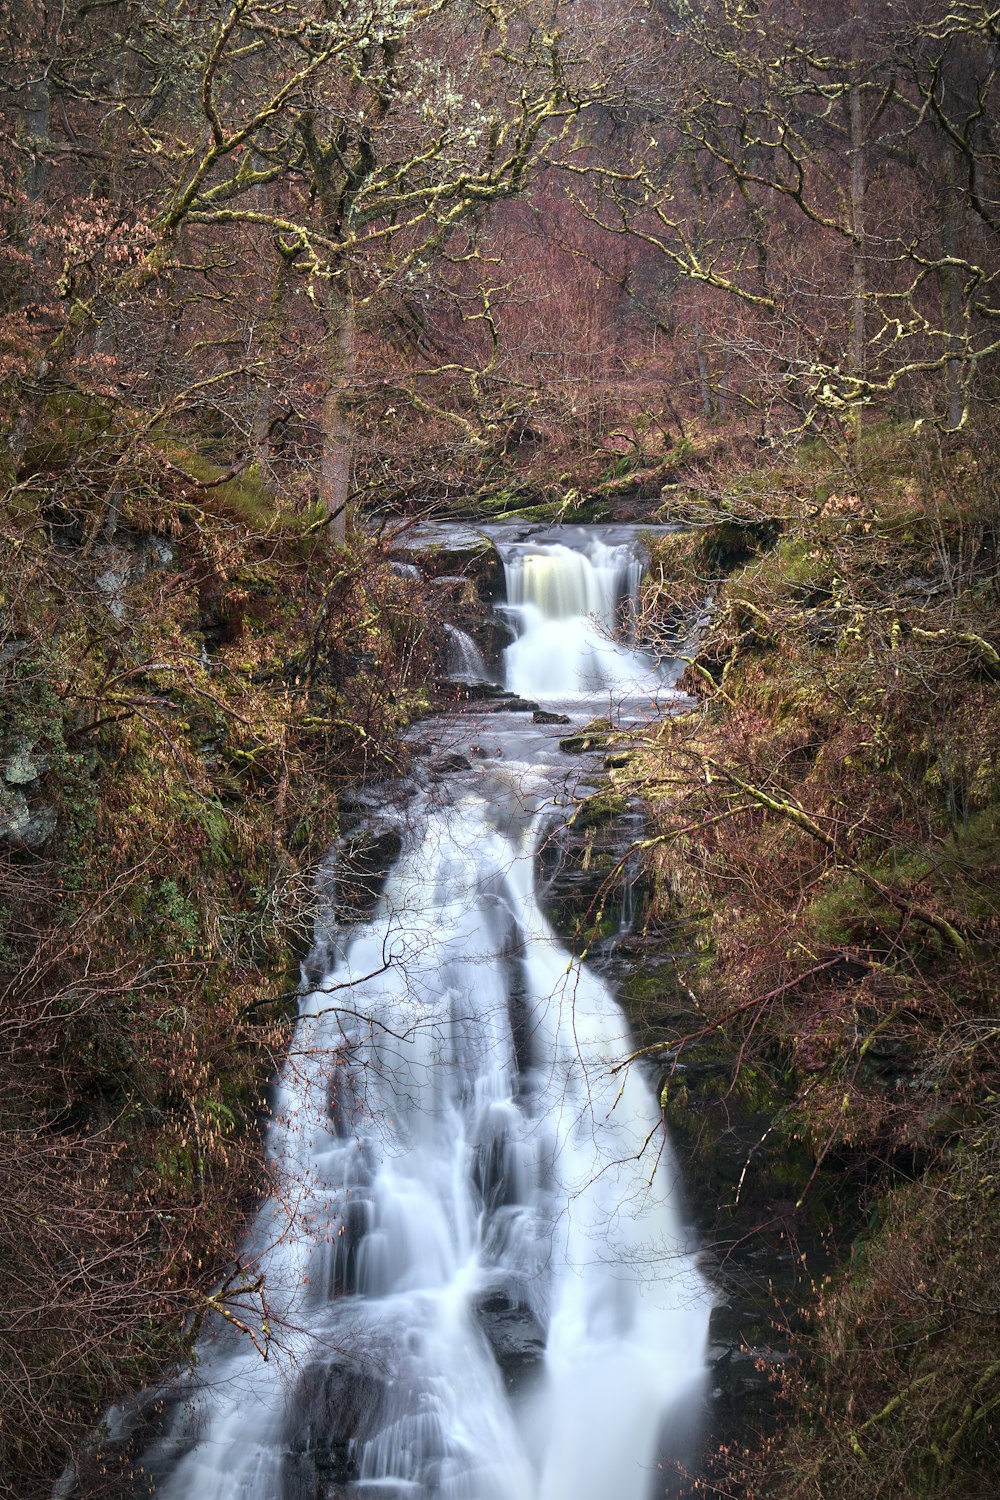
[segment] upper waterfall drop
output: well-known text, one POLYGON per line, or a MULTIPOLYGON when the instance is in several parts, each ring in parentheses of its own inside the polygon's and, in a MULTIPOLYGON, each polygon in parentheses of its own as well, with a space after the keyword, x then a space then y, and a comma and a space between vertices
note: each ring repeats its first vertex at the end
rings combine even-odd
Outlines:
POLYGON ((524 543, 507 547, 505 560, 509 605, 535 604, 548 619, 572 618, 583 615, 593 616, 609 631, 615 629, 617 605, 626 597, 634 599, 636 585, 641 574, 641 564, 629 547, 609 545, 591 538, 586 551, 572 548, 562 542, 524 543))
POLYGON ((637 605, 644 561, 633 543, 612 543, 583 533, 568 533, 575 545, 557 539, 498 544, 505 574, 508 613, 518 634, 504 657, 506 686, 521 696, 568 702, 607 694, 618 702, 631 699, 654 704, 670 686, 664 666, 628 640, 637 605))

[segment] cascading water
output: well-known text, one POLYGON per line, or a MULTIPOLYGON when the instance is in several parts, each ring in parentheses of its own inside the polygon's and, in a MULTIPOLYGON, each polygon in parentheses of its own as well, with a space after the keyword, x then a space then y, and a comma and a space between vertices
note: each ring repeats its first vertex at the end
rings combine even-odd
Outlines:
POLYGON ((506 685, 528 699, 547 698, 563 702, 603 695, 617 702, 637 698, 656 703, 664 687, 664 675, 648 654, 621 643, 622 626, 630 624, 637 600, 643 565, 632 544, 610 544, 586 533, 575 532, 572 547, 564 541, 506 543, 499 546, 505 570, 508 612, 519 634, 505 653, 506 685))
POLYGON ((478 684, 487 683, 491 680, 478 646, 466 632, 453 625, 445 623, 444 627, 447 643, 447 665, 449 675, 453 681, 468 684, 478 684))
MULTIPOLYGON (((342 938, 321 985, 301 998, 299 1025, 281 1079, 268 1145, 275 1186, 243 1251, 242 1264, 264 1278, 273 1343, 266 1363, 245 1333, 230 1329, 203 1343, 191 1393, 149 1464, 155 1494, 165 1500, 402 1500, 648 1500, 666 1423, 698 1405, 710 1301, 677 1212, 673 1160, 660 1132, 658 1103, 638 1069, 617 1067, 631 1050, 626 1021, 604 982, 561 948, 536 899, 534 855, 560 773, 558 747, 542 728, 520 729, 493 715, 495 742, 468 720, 451 722, 469 767, 442 783, 429 777, 409 809, 403 848, 371 918, 342 938), (508 1355, 512 1330, 524 1379, 517 1381, 508 1355)), ((631 648, 589 638, 593 615, 609 627, 628 588, 632 558, 553 545, 505 559, 511 600, 527 626, 507 656, 508 683, 543 697, 541 652, 516 650, 536 633, 571 626, 581 657, 551 664, 557 699, 621 686, 642 666, 647 692, 661 674, 631 648)))

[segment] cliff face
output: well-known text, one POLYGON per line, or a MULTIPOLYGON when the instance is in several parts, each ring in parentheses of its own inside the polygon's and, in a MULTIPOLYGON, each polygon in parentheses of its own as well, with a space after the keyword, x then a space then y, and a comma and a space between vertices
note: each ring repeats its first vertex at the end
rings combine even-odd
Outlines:
POLYGON ((331 557, 310 532, 310 518, 283 513, 251 478, 213 485, 210 465, 178 450, 162 467, 117 465, 114 526, 97 496, 94 441, 78 411, 54 413, 0 515, 5 555, 0 676, 0 936, 5 1008, 0 1035, 0 1244, 7 1308, 0 1336, 1 1486, 26 1497, 45 1494, 103 1404, 182 1352, 205 1317, 234 1316, 256 1295, 250 1277, 219 1287, 219 1272, 241 1231, 262 1173, 257 1163, 260 1099, 283 1040, 311 922, 312 869, 338 827, 338 788, 360 777, 400 766, 399 730, 420 707, 432 662, 431 630, 419 589, 368 542, 331 557))
POLYGON ((731 1291, 756 1251, 760 1280, 775 1253, 787 1264, 769 1341, 784 1350, 786 1410, 782 1434, 717 1455, 721 1471, 749 1492, 783 1496, 980 1495, 996 1480, 1000 1378, 995 1353, 1000 1302, 992 1253, 996 1156, 1000 1140, 996 964, 1000 917, 1000 781, 995 748, 1000 738, 1000 500, 991 445, 942 452, 935 444, 885 428, 872 431, 851 474, 807 447, 789 467, 733 480, 721 504, 685 497, 701 526, 657 543, 646 596, 651 624, 669 631, 678 594, 713 599, 683 679, 697 705, 651 732, 634 774, 651 816, 652 929, 675 954, 672 982, 654 1000, 669 1016, 669 1052, 654 1024, 644 1033, 662 1064, 663 1104, 686 1148, 693 1184, 721 1250, 721 1283, 731 1291))

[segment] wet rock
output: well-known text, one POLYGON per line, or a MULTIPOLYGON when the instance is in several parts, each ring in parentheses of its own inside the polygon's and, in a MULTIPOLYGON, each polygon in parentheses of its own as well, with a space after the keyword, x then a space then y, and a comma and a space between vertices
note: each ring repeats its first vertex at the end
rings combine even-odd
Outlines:
POLYGON ((451 595, 463 595, 466 590, 471 590, 475 596, 475 585, 470 579, 460 574, 441 574, 432 580, 434 588, 451 595))
POLYGON ((477 1318, 500 1368, 508 1390, 515 1390, 544 1361, 545 1337, 543 1328, 530 1308, 500 1292, 480 1299, 475 1309, 477 1318))
POLYGON ((471 770, 473 765, 465 755, 456 752, 438 757, 431 762, 431 772, 438 776, 445 776, 456 772, 471 770))
POLYGON ((523 699, 499 685, 489 683, 473 684, 459 683, 449 679, 435 683, 437 691, 448 703, 475 705, 477 710, 484 713, 535 713, 540 708, 537 703, 523 699))
POLYGON ((667 1071, 661 1076, 659 1088, 660 1093, 676 1079, 682 1079, 689 1088, 701 1088, 716 1080, 728 1079, 732 1073, 732 1063, 722 1058, 688 1056, 684 1053, 675 1054, 672 1049, 668 1049, 663 1060, 667 1071))
POLYGON ((603 791, 583 800, 572 821, 573 828, 578 833, 591 829, 603 828, 612 823, 623 815, 627 808, 626 799, 619 793, 611 791, 603 791))
POLYGON ((559 746, 566 753, 580 754, 595 749, 608 748, 612 732, 609 720, 594 720, 578 733, 560 739, 559 746))
POLYGON ((342 834, 354 836, 363 830, 379 834, 391 829, 397 829, 405 825, 407 808, 417 792, 417 783, 412 777, 402 776, 391 780, 370 782, 354 787, 345 787, 338 794, 342 834))
POLYGON ((541 724, 565 725, 571 723, 570 716, 541 709, 536 709, 532 715, 533 722, 541 724))
POLYGON ((641 819, 625 798, 605 785, 600 791, 582 798, 577 812, 567 823, 553 825, 540 843, 536 856, 542 906, 556 933, 571 947, 587 946, 591 957, 603 965, 617 946, 626 940, 645 899, 645 885, 633 847, 641 829, 641 819))
POLYGON ((417 566, 422 576, 430 580, 458 578, 473 585, 484 603, 503 595, 503 567, 498 552, 490 540, 471 526, 432 524, 415 527, 400 538, 393 550, 395 560, 417 566))
POLYGON ((445 678, 435 681, 435 690, 442 700, 450 704, 473 703, 483 703, 501 699, 505 705, 508 697, 504 688, 496 684, 487 682, 461 682, 451 678, 445 678))
POLYGON ((346 1361, 327 1365, 315 1364, 305 1369, 288 1409, 291 1414, 285 1438, 286 1454, 282 1467, 281 1500, 326 1500, 340 1493, 340 1486, 351 1485, 350 1495, 355 1498, 360 1492, 352 1483, 358 1478, 356 1446, 378 1429, 385 1410, 385 1382, 370 1373, 346 1361))
POLYGON ((357 921, 370 914, 385 884, 386 879, 402 848, 402 836, 394 826, 379 829, 361 828, 351 835, 340 848, 335 867, 335 884, 334 907, 337 920, 346 923, 357 921))
POLYGON ((709 1351, 712 1399, 721 1405, 737 1407, 744 1418, 757 1402, 766 1409, 772 1397, 775 1375, 787 1357, 784 1353, 766 1346, 756 1347, 731 1345, 727 1346, 712 1345, 709 1351))

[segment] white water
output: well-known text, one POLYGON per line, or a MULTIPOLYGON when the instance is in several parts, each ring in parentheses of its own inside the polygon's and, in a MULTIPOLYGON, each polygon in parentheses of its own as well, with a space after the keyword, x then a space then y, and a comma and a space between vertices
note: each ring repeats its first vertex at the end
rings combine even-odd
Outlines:
POLYGON ((657 704, 665 689, 664 671, 646 654, 623 642, 634 612, 643 567, 632 546, 622 542, 613 546, 581 532, 573 548, 562 542, 508 544, 500 548, 505 568, 508 608, 519 634, 505 654, 506 685, 527 699, 548 698, 564 702, 601 695, 617 704, 631 699, 657 704))
MULTIPOLYGON (((703 1377, 709 1299, 675 1207, 675 1164, 660 1131, 657 1102, 638 1069, 614 1070, 632 1047, 624 1017, 604 983, 562 949, 536 901, 533 852, 553 791, 543 769, 522 760, 507 758, 421 795, 409 818, 410 834, 371 921, 350 933, 320 987, 302 998, 294 1042, 282 1075, 268 1145, 276 1186, 244 1250, 243 1264, 265 1277, 272 1342, 266 1363, 243 1333, 203 1342, 195 1389, 151 1463, 163 1500, 309 1500, 344 1495, 453 1500, 648 1500, 665 1424, 696 1407, 703 1377), (482 1303, 492 1297, 510 1309, 544 1346, 544 1357, 518 1391, 509 1392, 489 1339, 482 1303), (357 1480, 341 1488, 315 1472, 325 1436, 341 1442, 357 1480)), ((549 548, 536 576, 523 556, 508 578, 524 578, 523 597, 550 623, 590 628, 579 600, 607 624, 618 603, 622 579, 565 549, 549 548)))
POLYGON ((455 681, 468 684, 489 683, 490 677, 480 651, 476 644, 466 632, 455 626, 445 623, 444 628, 447 638, 447 664, 449 675, 455 681))

